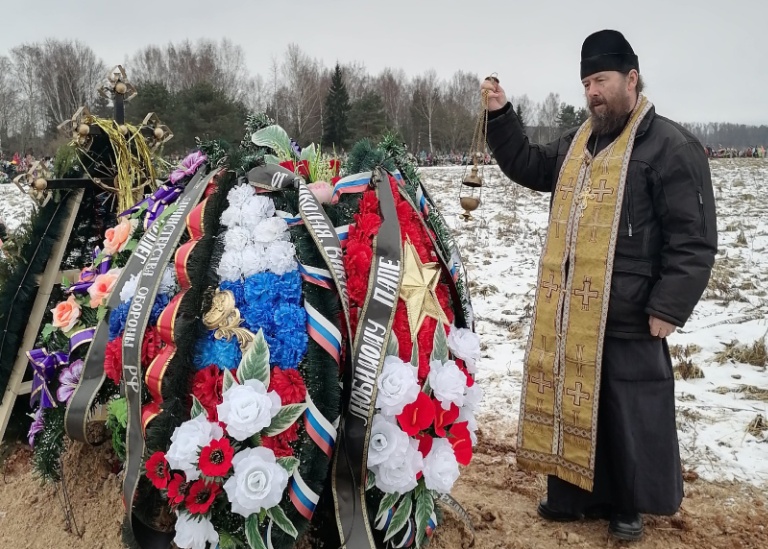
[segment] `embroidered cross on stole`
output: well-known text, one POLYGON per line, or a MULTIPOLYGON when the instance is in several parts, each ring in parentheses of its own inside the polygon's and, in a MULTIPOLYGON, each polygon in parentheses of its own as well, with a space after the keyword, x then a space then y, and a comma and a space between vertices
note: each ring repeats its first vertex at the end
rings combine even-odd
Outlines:
POLYGON ((553 475, 589 491, 593 488, 601 364, 615 247, 629 162, 638 126, 651 107, 651 103, 641 94, 628 122, 620 136, 593 159, 587 146, 591 131, 591 121, 585 122, 576 133, 559 174, 545 246, 540 264, 532 327, 526 350, 518 438, 517 460, 520 467, 530 471, 553 475))

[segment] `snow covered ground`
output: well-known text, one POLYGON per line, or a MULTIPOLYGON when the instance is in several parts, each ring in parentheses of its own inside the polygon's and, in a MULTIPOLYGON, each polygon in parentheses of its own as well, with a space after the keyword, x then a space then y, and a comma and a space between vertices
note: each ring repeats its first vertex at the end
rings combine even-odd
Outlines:
MULTIPOLYGON (((759 414, 768 421, 768 374, 766 368, 731 359, 719 364, 715 356, 734 340, 750 346, 764 338, 768 329, 768 207, 763 197, 768 193, 768 160, 714 160, 711 165, 717 201, 720 252, 709 289, 684 329, 669 338, 676 365, 685 360, 703 373, 703 378, 678 379, 676 383, 678 429, 684 466, 708 480, 738 480, 760 485, 768 484, 768 430, 747 430, 759 414)), ((522 365, 536 281, 537 262, 545 234, 548 215, 548 196, 513 185, 495 166, 486 168, 482 208, 474 214, 475 220, 466 222, 457 216, 462 212, 458 199, 463 168, 423 168, 421 175, 458 238, 471 280, 473 301, 484 351, 479 378, 486 391, 484 406, 488 416, 502 414, 511 422, 517 422, 522 375, 522 365)))
POLYGON ((35 207, 32 199, 21 192, 15 184, 10 183, 0 185, 0 220, 4 220, 9 231, 14 231, 31 213, 35 207))

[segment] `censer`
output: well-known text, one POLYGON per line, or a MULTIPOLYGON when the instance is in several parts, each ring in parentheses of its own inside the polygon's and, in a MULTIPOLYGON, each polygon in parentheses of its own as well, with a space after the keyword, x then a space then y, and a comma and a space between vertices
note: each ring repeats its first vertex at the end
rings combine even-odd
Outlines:
POLYGON ((488 90, 483 90, 481 97, 481 111, 474 131, 470 150, 471 166, 468 174, 466 168, 463 175, 459 192, 460 207, 465 211, 459 216, 467 222, 474 219, 471 213, 480 207, 482 199, 483 176, 482 169, 485 157, 488 116, 488 90))

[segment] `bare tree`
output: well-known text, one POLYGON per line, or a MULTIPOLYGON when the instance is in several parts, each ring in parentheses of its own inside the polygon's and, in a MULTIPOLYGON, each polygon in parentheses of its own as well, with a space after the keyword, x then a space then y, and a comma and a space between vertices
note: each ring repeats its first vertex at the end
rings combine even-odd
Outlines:
POLYGON ((283 124, 298 142, 319 141, 322 135, 322 106, 330 83, 329 78, 325 78, 319 61, 311 58, 300 49, 298 45, 292 43, 288 46, 285 57, 280 69, 283 84, 277 94, 276 102, 283 104, 288 118, 287 124, 283 124))
POLYGON ((539 126, 542 126, 545 133, 544 139, 548 142, 553 140, 556 136, 558 124, 558 116, 560 108, 560 98, 558 93, 550 92, 542 103, 539 115, 539 126))
POLYGON ((418 77, 414 80, 413 103, 413 109, 423 120, 427 126, 428 140, 430 153, 434 153, 433 132, 433 128, 434 120, 440 100, 440 94, 438 78, 436 71, 432 69, 423 76, 418 77))
POLYGON ((38 61, 38 52, 35 46, 26 44, 11 49, 11 57, 13 70, 12 74, 18 94, 19 106, 19 117, 17 130, 19 135, 19 142, 21 150, 26 150, 33 142, 37 136, 41 135, 44 129, 44 122, 43 103, 38 81, 37 65, 38 61))
POLYGON ((17 117, 16 113, 19 101, 19 94, 13 78, 13 65, 10 59, 6 56, 0 56, 0 138, 11 133, 15 128, 17 117))
POLYGON ((383 102, 387 126, 392 130, 403 133, 407 124, 406 116, 408 107, 408 80, 405 72, 401 69, 395 69, 385 68, 374 80, 373 86, 378 92, 381 97, 383 102))

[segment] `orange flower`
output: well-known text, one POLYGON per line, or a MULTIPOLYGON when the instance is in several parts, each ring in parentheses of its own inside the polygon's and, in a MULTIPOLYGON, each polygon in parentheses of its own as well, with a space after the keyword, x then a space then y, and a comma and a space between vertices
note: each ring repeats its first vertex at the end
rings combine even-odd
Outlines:
POLYGON ((53 326, 60 329, 65 332, 70 331, 74 327, 81 315, 81 307, 75 300, 75 298, 72 294, 67 300, 58 304, 55 309, 50 310, 53 314, 53 326))
POLYGON ((92 285, 89 287, 88 292, 91 297, 90 306, 95 308, 104 303, 114 289, 120 274, 119 269, 114 269, 106 273, 98 276, 97 276, 92 285))
POLYGON ((104 247, 104 253, 108 255, 113 255, 124 250, 130 239, 138 224, 138 220, 130 220, 124 217, 116 227, 108 229, 105 234, 104 247))

